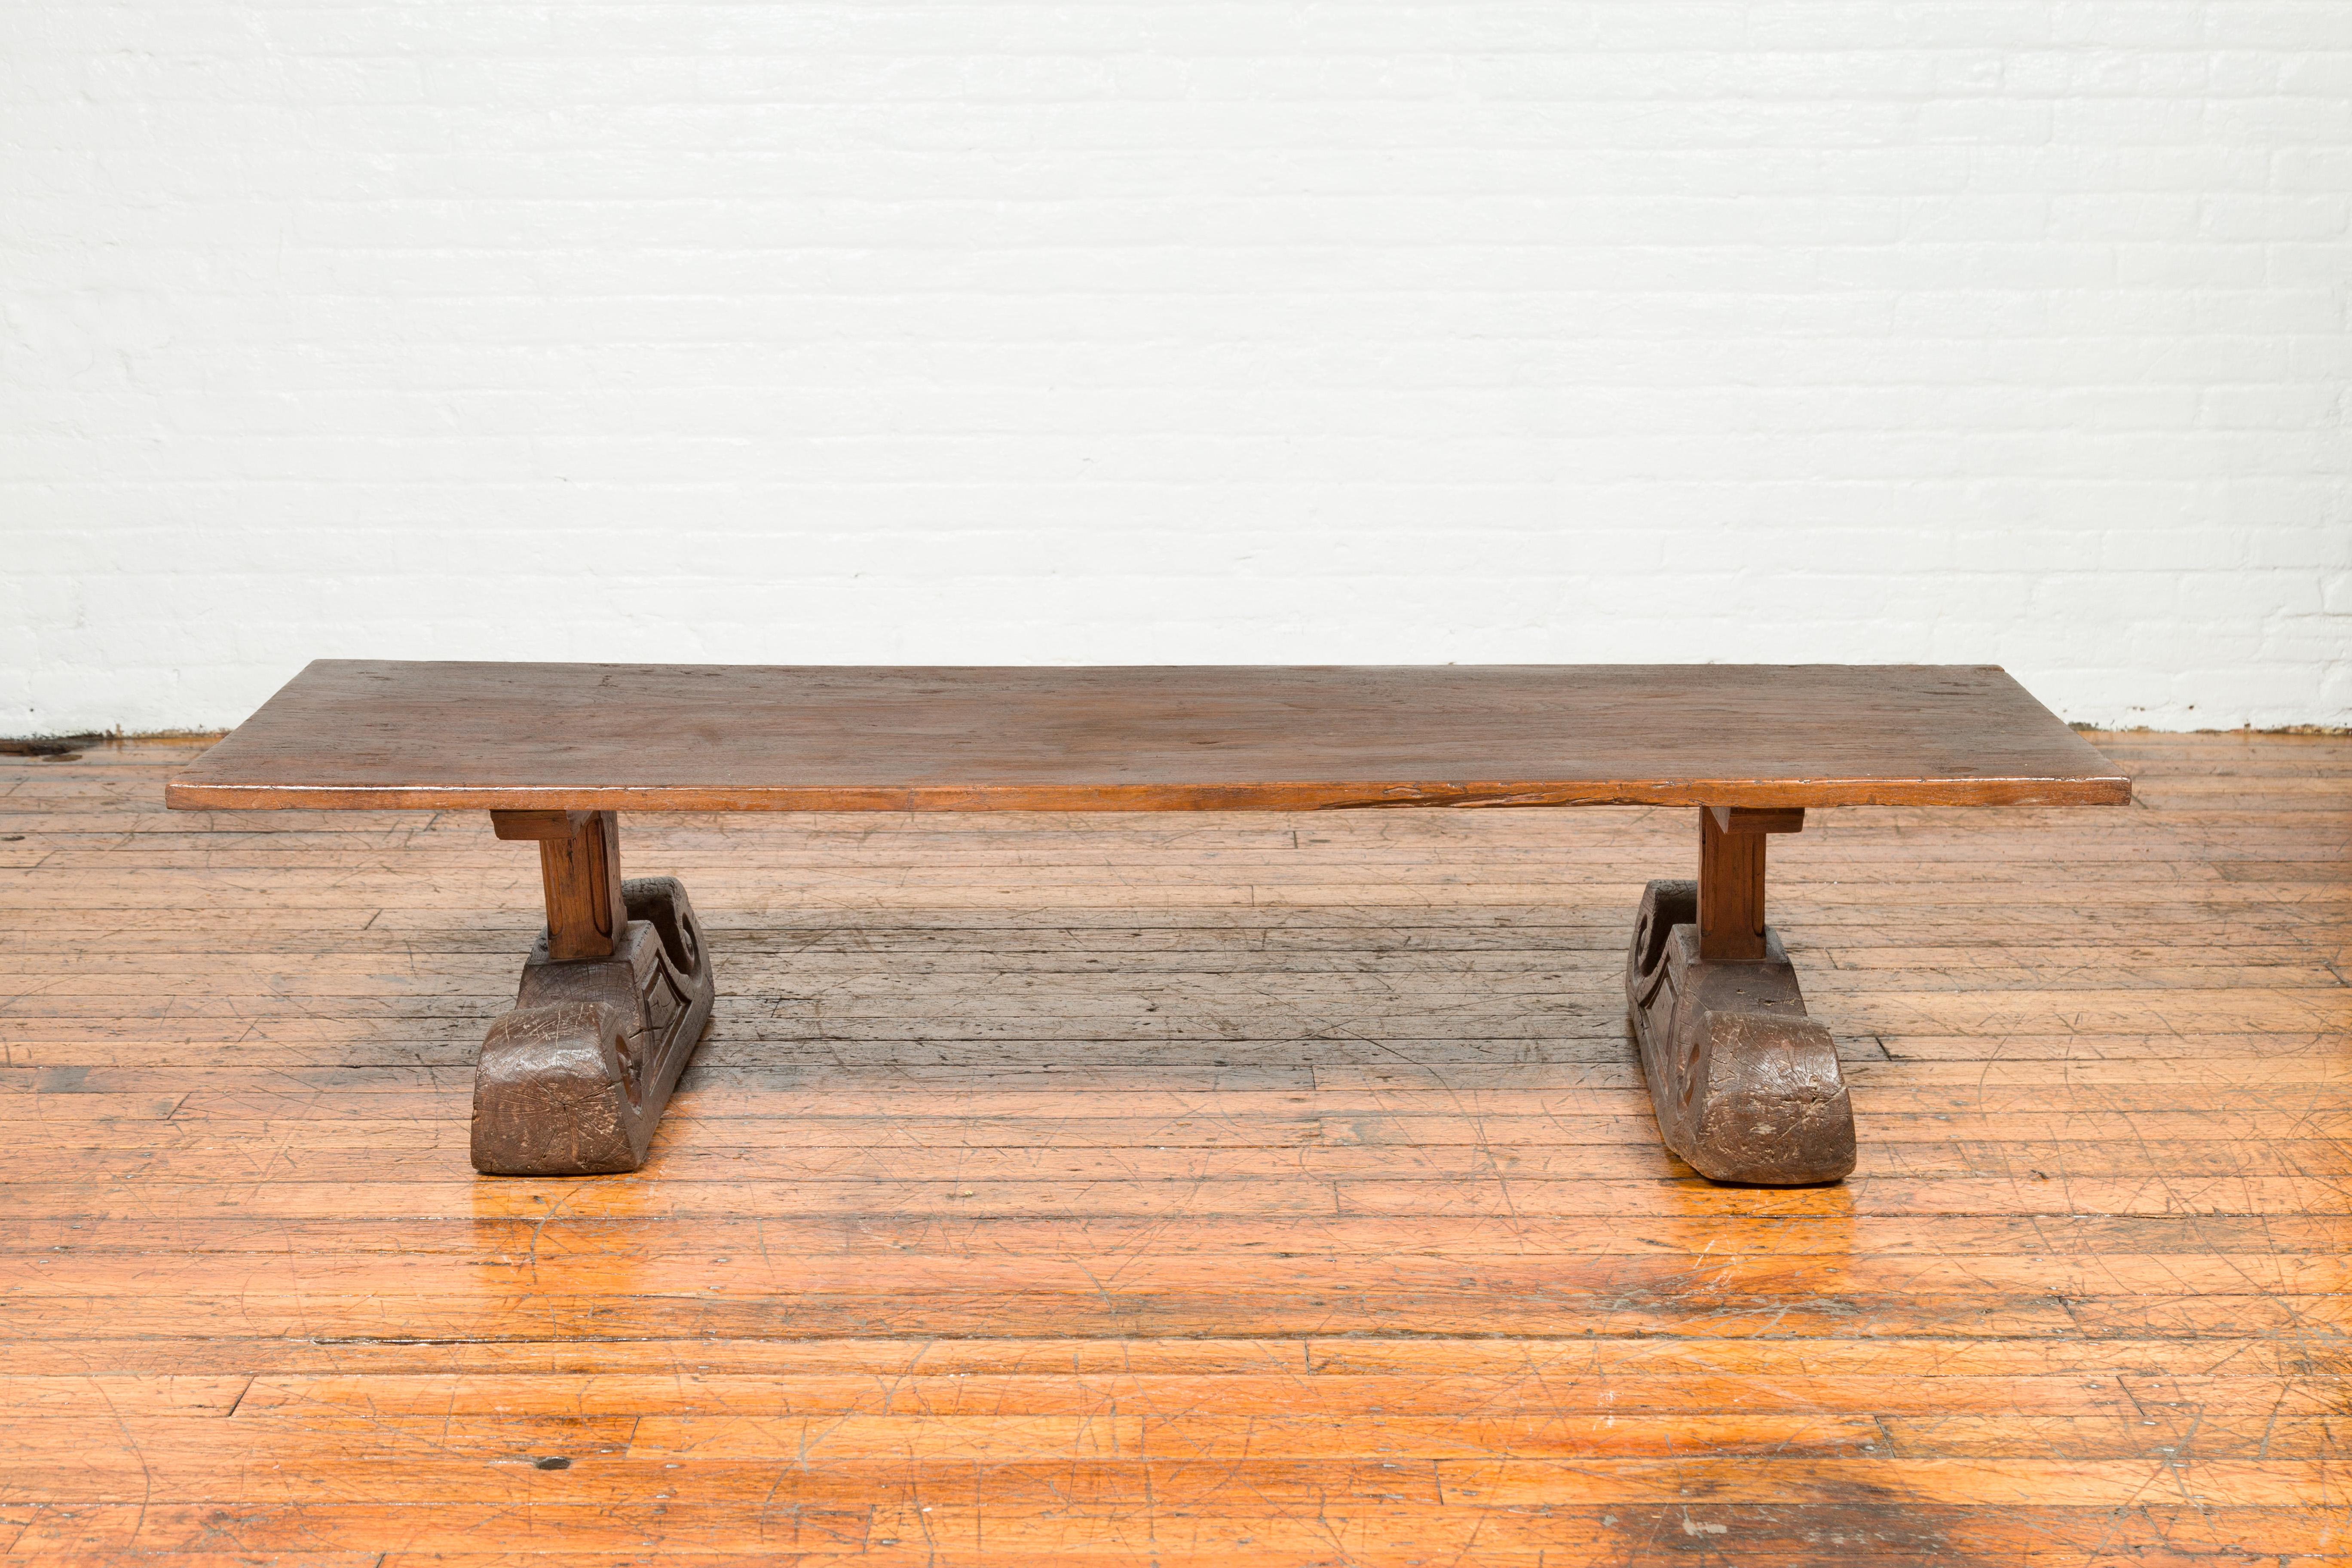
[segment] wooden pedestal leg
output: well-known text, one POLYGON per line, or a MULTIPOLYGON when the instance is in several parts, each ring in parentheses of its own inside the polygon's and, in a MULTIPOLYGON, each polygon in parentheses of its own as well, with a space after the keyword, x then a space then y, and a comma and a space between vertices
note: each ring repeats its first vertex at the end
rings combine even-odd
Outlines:
POLYGON ((523 971, 515 1007, 492 1024, 477 1073, 471 1156, 476 1170, 491 1174, 564 1175, 631 1171, 643 1164, 656 1125, 710 1016, 716 989, 709 956, 683 886, 673 878, 621 879, 615 816, 609 811, 499 811, 491 813, 499 838, 539 843, 548 922, 523 971))
POLYGON ((1850 1101, 1831 1037, 1808 1018, 1797 980, 1779 936, 1763 919, 1767 835, 1801 830, 1802 810, 1702 807, 1699 879, 1651 881, 1642 900, 1627 964, 1628 1009, 1666 1146, 1706 1176, 1717 1181, 1787 1186, 1837 1181, 1854 1168, 1855 1144, 1850 1101))

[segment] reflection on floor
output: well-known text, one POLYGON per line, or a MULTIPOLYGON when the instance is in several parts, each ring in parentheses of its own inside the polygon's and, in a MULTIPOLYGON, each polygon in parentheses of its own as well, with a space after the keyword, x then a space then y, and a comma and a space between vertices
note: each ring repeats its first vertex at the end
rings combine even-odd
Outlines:
POLYGON ((2140 781, 2141 805, 2116 811, 1822 810, 1775 847, 1773 914, 1854 1087, 1862 1163, 1843 1186, 1780 1192, 1710 1187, 1662 1152, 1622 1017, 1622 952, 1641 885, 1694 859, 1692 813, 1623 810, 1177 816, 625 818, 627 870, 681 874, 713 935, 717 1021, 641 1174, 571 1181, 476 1179, 466 1164, 471 1062, 536 928, 537 860, 468 816, 165 816, 160 783, 193 749, 134 743, 61 760, 0 758, 0 914, 16 965, 0 1000, 8 1190, 0 1320, 0 1544, 20 1553, 242 1553, 358 1563, 637 1554, 1124 1563, 2169 1563, 2239 1549, 2270 1563, 2344 1557, 2352 1342, 2352 740, 2094 736, 2140 781))

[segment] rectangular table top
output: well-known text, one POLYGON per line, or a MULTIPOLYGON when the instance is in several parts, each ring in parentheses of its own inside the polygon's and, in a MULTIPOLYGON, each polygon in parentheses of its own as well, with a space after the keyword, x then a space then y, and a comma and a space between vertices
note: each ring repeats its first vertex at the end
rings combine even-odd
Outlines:
POLYGON ((793 667, 323 660, 310 666, 167 787, 167 805, 184 809, 1063 810, 1279 809, 1430 805, 1738 805, 2120 804, 2131 783, 1996 666, 793 667))

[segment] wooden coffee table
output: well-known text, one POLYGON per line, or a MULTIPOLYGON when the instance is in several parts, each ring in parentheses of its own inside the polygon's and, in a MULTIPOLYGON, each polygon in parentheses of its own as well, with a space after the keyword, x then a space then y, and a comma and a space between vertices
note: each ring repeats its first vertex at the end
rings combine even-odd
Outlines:
POLYGON ((1806 808, 1842 805, 2114 805, 2130 801, 2131 783, 1998 668, 1957 666, 1654 666, 961 668, 682 666, 327 660, 314 663, 166 788, 173 809, 488 810, 498 837, 538 844, 548 924, 525 965, 516 1006, 490 1027, 477 1077, 471 1156, 482 1173, 545 1175, 633 1171, 706 1025, 715 998, 711 956, 684 888, 673 878, 621 878, 616 812, 1309 810, 1627 805, 1697 807, 1698 877, 1650 882, 1636 912, 1625 977, 1629 1013, 1664 1142, 1714 1180, 1783 1184, 1835 1181, 1855 1163, 1852 1110, 1831 1037, 1808 1018, 1792 965, 1764 914, 1767 837, 1801 829, 1806 808))

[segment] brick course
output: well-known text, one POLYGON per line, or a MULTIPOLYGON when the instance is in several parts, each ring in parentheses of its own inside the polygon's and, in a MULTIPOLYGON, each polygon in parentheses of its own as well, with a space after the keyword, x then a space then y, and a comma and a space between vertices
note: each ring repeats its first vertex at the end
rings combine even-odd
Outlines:
POLYGON ((1772 659, 2000 661, 2072 720, 2176 728, 2351 722, 2352 3, 1796 3, 900 5, 25 3, 1 10, 0 733, 229 724, 313 656, 942 662, 1772 659))

